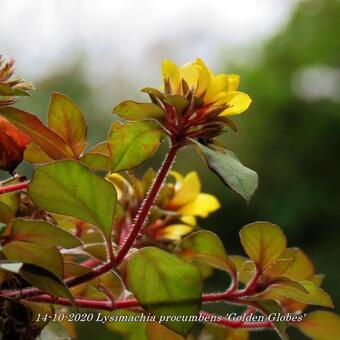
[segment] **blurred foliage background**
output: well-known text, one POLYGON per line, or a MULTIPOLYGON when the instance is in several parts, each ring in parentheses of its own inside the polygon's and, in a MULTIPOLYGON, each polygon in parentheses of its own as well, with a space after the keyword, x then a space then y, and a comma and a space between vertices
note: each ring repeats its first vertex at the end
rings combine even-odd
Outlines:
MULTIPOLYGON (((222 46, 218 55, 223 66, 216 71, 227 73, 239 73, 241 77, 241 89, 252 96, 253 103, 248 111, 236 118, 239 128, 239 133, 228 132, 223 139, 226 145, 235 152, 245 164, 259 173, 260 179, 259 189, 248 206, 236 195, 226 190, 216 177, 207 170, 193 149, 182 150, 174 167, 184 173, 198 168, 203 184, 203 189, 216 195, 222 203, 222 208, 203 223, 202 227, 213 230, 222 238, 229 254, 242 253, 238 237, 239 227, 257 220, 266 220, 280 225, 287 235, 289 246, 297 246, 303 249, 315 263, 318 272, 326 275, 323 287, 334 297, 336 312, 340 313, 340 275, 339 268, 340 246, 340 159, 340 2, 336 0, 313 0, 299 2, 285 26, 267 41, 237 51, 232 59, 222 46), (236 58, 245 54, 248 58, 236 58)), ((140 99, 135 79, 121 77, 118 72, 111 82, 94 87, 89 79, 83 57, 80 53, 78 58, 51 72, 36 82, 36 91, 31 99, 22 101, 19 105, 46 118, 49 97, 52 92, 59 91, 69 96, 80 106, 87 117, 89 125, 90 141, 92 145, 104 139, 113 119, 110 111, 113 105, 126 98, 140 99)), ((109 339, 114 337, 105 331, 98 331, 99 325, 88 326, 82 325, 80 331, 84 338, 109 339)), ((217 274, 207 282, 207 289, 222 289, 226 284, 224 275, 217 274)), ((146 166, 158 167, 162 158, 162 151, 146 166)), ((270 332, 254 335, 254 339, 272 339, 270 332)), ((29 175, 30 167, 23 166, 22 171, 29 175)), ((303 337, 293 332, 293 339, 299 339, 303 337)))

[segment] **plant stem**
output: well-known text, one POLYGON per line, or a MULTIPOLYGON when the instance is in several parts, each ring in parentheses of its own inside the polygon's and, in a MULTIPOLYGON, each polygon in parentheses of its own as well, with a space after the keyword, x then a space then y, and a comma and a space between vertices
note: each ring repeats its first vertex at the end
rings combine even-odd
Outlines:
POLYGON ((25 189, 28 187, 29 182, 23 182, 19 183, 2 187, 0 187, 0 194, 16 191, 20 190, 25 189))
MULTIPOLYGON (((120 309, 127 308, 138 307, 139 305, 138 301, 133 299, 129 300, 115 301, 114 306, 111 300, 95 300, 81 299, 77 298, 79 299, 75 299, 76 305, 81 308, 107 310, 111 311, 115 309, 120 309)), ((46 295, 41 295, 30 298, 29 301, 39 302, 46 303, 51 303, 66 306, 72 306, 71 300, 64 298, 60 298, 54 299, 50 296, 45 294, 46 295)))
MULTIPOLYGON (((102 275, 121 263, 132 246, 147 218, 156 198, 167 175, 170 170, 180 145, 174 143, 170 148, 169 152, 166 157, 150 190, 147 196, 143 202, 135 221, 127 238, 123 244, 115 259, 113 258, 112 245, 108 243, 109 260, 105 263, 95 268, 90 272, 83 275, 65 281, 68 287, 72 287, 88 281, 102 275)), ((11 291, 5 296, 10 297, 19 296, 23 298, 27 298, 43 294, 43 292, 36 288, 29 288, 19 291, 11 291)))
POLYGON ((137 215, 134 223, 129 234, 123 244, 116 257, 115 265, 119 265, 124 259, 127 254, 133 245, 144 224, 155 201, 163 183, 167 176, 170 170, 178 150, 180 146, 176 145, 172 145, 164 161, 150 190, 142 204, 137 215))

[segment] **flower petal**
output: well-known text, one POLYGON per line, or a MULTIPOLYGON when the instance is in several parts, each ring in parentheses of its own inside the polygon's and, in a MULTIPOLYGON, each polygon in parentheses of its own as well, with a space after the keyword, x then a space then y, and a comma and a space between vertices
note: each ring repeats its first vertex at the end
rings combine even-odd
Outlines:
POLYGON ((167 227, 161 230, 161 231, 157 236, 157 238, 164 239, 172 240, 175 241, 179 240, 184 236, 189 233, 194 229, 194 228, 195 227, 184 224, 175 224, 167 227))
POLYGON ((203 217, 207 217, 210 213, 215 211, 220 208, 220 204, 216 197, 212 195, 203 193, 199 193, 196 199, 196 200, 182 207, 179 211, 179 213, 186 215, 190 215, 203 217))
POLYGON ((195 200, 200 191, 201 187, 201 185, 197 172, 193 171, 186 175, 181 183, 180 187, 176 191, 175 195, 169 204, 169 209, 173 209, 177 207, 181 207, 195 200))
POLYGON ((184 223, 192 226, 196 226, 197 224, 196 218, 194 216, 188 215, 184 215, 186 216, 181 216, 180 220, 184 223))
POLYGON ((196 90, 197 88, 198 83, 199 79, 199 66, 194 63, 188 63, 181 66, 179 70, 182 77, 186 82, 188 85, 190 89, 192 89, 196 90))
POLYGON ((181 81, 181 77, 180 72, 176 64, 171 61, 167 59, 164 59, 162 65, 162 76, 164 81, 168 80, 172 89, 173 93, 177 94, 178 93, 181 81))
POLYGON ((225 90, 228 86, 228 76, 225 74, 219 74, 212 77, 209 87, 207 89, 206 93, 204 97, 204 102, 206 103, 210 103, 215 102, 218 98, 219 94, 225 90))
POLYGON ((200 96, 207 91, 207 89, 209 86, 213 75, 211 71, 200 58, 197 58, 195 62, 198 67, 199 77, 198 81, 198 85, 196 93, 197 96, 200 96))
MULTIPOLYGON (((227 94, 225 98, 226 99, 220 100, 222 101, 228 105, 229 107, 220 114, 220 116, 231 115, 239 114, 246 110, 249 106, 251 102, 251 98, 245 93, 236 91, 228 93, 227 94)), ((223 103, 218 103, 221 104, 223 103)))
POLYGON ((227 74, 228 82, 228 91, 236 91, 239 85, 240 80, 240 76, 236 74, 229 74, 228 76, 227 74))

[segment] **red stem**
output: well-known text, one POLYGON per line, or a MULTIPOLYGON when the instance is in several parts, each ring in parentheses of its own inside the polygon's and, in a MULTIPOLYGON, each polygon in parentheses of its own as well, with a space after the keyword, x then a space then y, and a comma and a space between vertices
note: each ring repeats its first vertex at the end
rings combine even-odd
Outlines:
MULTIPOLYGON (((149 192, 146 198, 143 202, 130 233, 122 246, 115 259, 113 257, 112 244, 108 239, 107 241, 109 256, 109 261, 95 268, 90 272, 83 275, 65 281, 68 287, 72 287, 88 281, 102 275, 110 270, 115 266, 118 266, 125 257, 129 250, 132 246, 140 231, 143 226, 153 204, 169 171, 170 170, 180 145, 174 143, 171 147, 149 192)), ((6 294, 7 297, 19 296, 25 298, 36 296, 42 294, 43 292, 36 288, 29 288, 19 291, 11 291, 6 294)))
POLYGON ((135 221, 128 236, 124 242, 116 257, 115 264, 117 266, 122 262, 132 246, 141 230, 147 218, 156 198, 167 175, 170 170, 178 150, 180 146, 176 145, 172 145, 166 157, 146 198, 141 205, 139 212, 136 217, 135 221))
MULTIPOLYGON (((113 311, 111 310, 117 309, 130 308, 139 306, 138 301, 133 299, 129 300, 116 301, 113 305, 111 300, 93 300, 83 299, 77 298, 79 299, 75 299, 76 305, 81 308, 95 309, 99 309, 113 311)), ((45 294, 46 295, 41 295, 29 298, 29 301, 48 303, 56 304, 66 306, 72 306, 71 300, 64 298, 59 298, 55 299, 50 296, 45 294)))
POLYGON ((28 187, 29 182, 21 182, 23 183, 19 183, 2 187, 0 187, 0 194, 16 191, 20 190, 25 189, 28 187))

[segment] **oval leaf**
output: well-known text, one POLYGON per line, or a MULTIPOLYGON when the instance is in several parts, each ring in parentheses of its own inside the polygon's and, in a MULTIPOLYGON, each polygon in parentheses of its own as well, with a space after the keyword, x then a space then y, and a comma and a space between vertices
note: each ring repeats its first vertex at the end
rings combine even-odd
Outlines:
MULTIPOLYGON (((200 273, 196 267, 182 261, 175 256, 157 248, 151 247, 147 247, 140 250, 131 257, 128 263, 128 281, 130 288, 144 309, 158 317, 196 315, 199 310, 201 302, 202 284, 200 273)), ((188 335, 193 325, 193 322, 183 322, 166 320, 162 320, 164 325, 178 333, 184 336, 188 335)))
POLYGON ((323 340, 340 339, 340 316, 328 311, 316 311, 307 315, 307 317, 303 319, 303 321, 295 324, 295 326, 299 328, 299 330, 312 339, 319 340, 323 340))
MULTIPOLYGON (((272 301, 264 300, 262 301, 256 301, 256 302, 252 304, 263 313, 267 317, 271 314, 284 314, 279 304, 275 301, 272 301)), ((282 340, 288 340, 287 330, 287 326, 288 326, 286 321, 273 321, 272 323, 274 327, 274 328, 282 340)))
POLYGON ((0 116, 0 169, 7 171, 7 170, 12 171, 22 162, 25 148, 28 146, 31 141, 28 135, 22 132, 5 118, 0 116))
POLYGON ((6 262, 2 261, 0 264, 0 268, 13 273, 18 274, 26 281, 35 287, 49 293, 55 297, 63 297, 71 299, 74 302, 73 296, 69 290, 62 281, 61 282, 58 278, 48 271, 42 268, 33 265, 27 264, 20 262, 6 262))
POLYGON ((234 153, 226 149, 219 148, 218 151, 192 140, 197 146, 203 155, 210 169, 217 174, 224 183, 232 190, 237 193, 247 201, 249 201, 257 188, 258 184, 258 177, 257 173, 243 165, 238 159, 234 153))
POLYGON ((216 268, 224 270, 230 273, 234 278, 236 275, 236 268, 233 262, 229 258, 221 241, 216 234, 209 231, 198 231, 190 235, 183 239, 176 250, 184 260, 194 261, 198 261, 203 263, 208 264, 216 268))
POLYGON ((136 122, 123 124, 119 122, 113 123, 111 129, 108 140, 108 145, 111 157, 111 171, 114 172, 130 169, 135 167, 153 155, 157 148, 162 138, 162 131, 159 125, 153 121, 142 121, 140 122, 136 122))
POLYGON ((49 271, 37 266, 26 264, 25 263, 21 269, 20 268, 19 274, 22 278, 31 284, 32 286, 42 290, 50 294, 55 297, 64 297, 69 299, 74 302, 74 299, 71 293, 64 283, 55 276, 49 271))
POLYGON ((286 238, 279 226, 266 222, 254 222, 256 223, 249 224, 243 227, 240 232, 241 243, 245 251, 251 260, 253 260, 259 269, 264 270, 269 265, 278 259, 286 248, 286 238))
POLYGON ((65 215, 76 217, 92 224, 98 227, 107 235, 111 234, 114 213, 116 202, 116 192, 113 185, 104 179, 97 176, 84 165, 72 160, 67 160, 51 163, 37 168, 29 185, 29 193, 33 201, 41 208, 48 211, 65 215))
POLYGON ((281 297, 286 297, 298 302, 311 305, 317 305, 327 307, 333 307, 333 303, 330 297, 324 290, 320 288, 314 283, 310 281, 305 281, 295 282, 291 280, 285 282, 283 281, 279 283, 271 285, 264 291, 253 297, 259 300, 259 298, 264 299, 279 300, 283 298, 281 297), (301 286, 303 289, 302 291, 301 286))
POLYGON ((127 120, 134 121, 149 119, 155 119, 162 120, 165 116, 165 112, 157 105, 153 103, 140 103, 128 100, 121 103, 113 108, 113 113, 117 113, 121 117, 127 120))
POLYGON ((34 265, 42 268, 54 274, 56 277, 61 278, 63 277, 63 260, 61 255, 56 247, 52 246, 43 246, 21 241, 13 241, 4 246, 2 250, 8 260, 11 261, 22 262, 22 263, 34 265))
POLYGON ((13 241, 24 241, 33 243, 41 245, 50 245, 59 246, 65 248, 73 248, 81 245, 80 240, 64 230, 49 223, 45 221, 39 221, 20 219, 16 219, 13 224, 9 238, 13 241))
POLYGON ((59 93, 54 93, 51 98, 48 114, 48 127, 51 129, 64 139, 73 151, 73 155, 77 158, 82 154, 86 145, 87 127, 83 114, 72 100, 65 96, 59 93))
POLYGON ((73 158, 73 154, 71 148, 67 144, 60 136, 50 129, 43 124, 38 117, 30 113, 11 107, 7 107, 0 110, 0 114, 6 118, 14 125, 30 137, 32 141, 38 145, 49 157, 56 160, 59 159, 64 159, 73 158))

